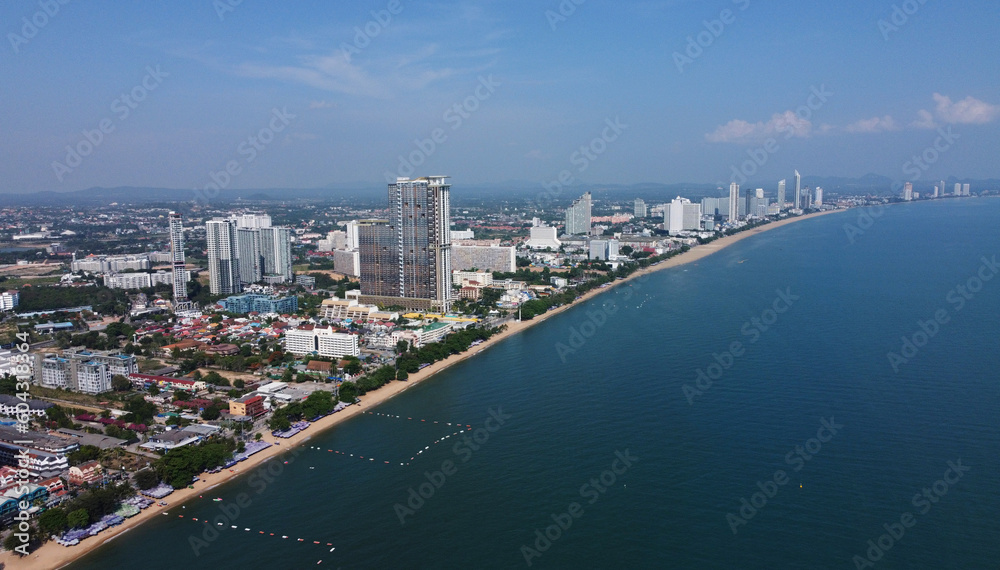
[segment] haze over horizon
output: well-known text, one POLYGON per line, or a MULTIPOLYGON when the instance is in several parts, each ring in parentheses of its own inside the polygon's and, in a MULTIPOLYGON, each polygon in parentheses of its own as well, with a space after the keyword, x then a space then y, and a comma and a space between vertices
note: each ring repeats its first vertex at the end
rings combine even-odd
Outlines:
POLYGON ((576 183, 603 184, 702 182, 728 185, 736 167, 755 154, 763 163, 752 178, 788 178, 794 168, 807 175, 855 177, 873 173, 895 179, 1000 178, 992 151, 1000 141, 1000 85, 996 81, 1000 49, 991 38, 1000 18, 995 3, 846 2, 778 7, 750 0, 606 2, 591 0, 432 3, 382 0, 335 7, 316 1, 294 3, 295 9, 230 0, 131 5, 87 11, 81 3, 18 1, 0 7, 6 43, 0 54, 5 81, 0 86, 0 193, 78 190, 93 187, 201 188, 228 176, 227 188, 315 188, 344 183, 380 185, 391 175, 449 174, 458 182, 477 184, 515 179, 544 184, 568 170, 576 183), (934 159, 915 166, 915 154, 934 159))

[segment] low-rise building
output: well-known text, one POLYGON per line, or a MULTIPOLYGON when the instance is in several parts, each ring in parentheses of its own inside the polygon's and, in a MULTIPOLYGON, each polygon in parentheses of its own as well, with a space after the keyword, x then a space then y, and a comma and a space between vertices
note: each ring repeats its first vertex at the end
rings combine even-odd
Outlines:
POLYGON ((262 396, 255 394, 250 394, 237 399, 229 400, 229 413, 234 416, 242 416, 251 417, 255 419, 264 415, 265 411, 264 404, 264 400, 262 396))
POLYGON ((101 465, 95 460, 75 466, 70 467, 68 475, 68 481, 74 485, 80 485, 98 482, 103 479, 103 470, 101 465))
POLYGON ((0 294, 0 311, 4 311, 11 310, 18 306, 19 302, 19 292, 15 290, 8 290, 0 294))
POLYGON ((257 294, 247 294, 228 297, 219 302, 225 311, 240 314, 246 314, 252 312, 262 313, 291 314, 298 311, 298 300, 296 296, 280 297, 257 294))
POLYGON ((296 329, 290 330, 285 333, 285 349, 297 355, 314 354, 321 356, 333 358, 341 358, 345 356, 360 356, 360 352, 358 335, 354 334, 339 332, 332 328, 324 328, 306 325, 296 329))
POLYGON ((22 433, 12 426, 0 425, 0 464, 14 466, 27 469, 30 477, 34 479, 45 478, 56 476, 69 468, 68 454, 78 449, 79 445, 75 442, 56 437, 43 433, 30 431, 22 433), (25 454, 28 458, 28 466, 20 465, 25 454))

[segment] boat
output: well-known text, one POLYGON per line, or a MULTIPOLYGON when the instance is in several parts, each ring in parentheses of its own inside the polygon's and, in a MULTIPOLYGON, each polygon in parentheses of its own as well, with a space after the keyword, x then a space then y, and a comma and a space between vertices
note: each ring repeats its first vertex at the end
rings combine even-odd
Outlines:
POLYGON ((212 500, 215 502, 221 502, 224 500, 221 498, 216 498, 212 500))

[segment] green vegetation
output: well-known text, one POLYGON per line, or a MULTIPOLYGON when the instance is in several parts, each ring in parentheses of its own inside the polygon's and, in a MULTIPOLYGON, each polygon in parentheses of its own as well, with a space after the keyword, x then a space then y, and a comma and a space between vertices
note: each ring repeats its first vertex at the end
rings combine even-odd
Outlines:
POLYGON ((188 486, 196 475, 206 470, 222 465, 230 459, 238 444, 233 439, 223 439, 216 441, 208 441, 196 446, 190 445, 170 450, 160 459, 156 463, 156 471, 159 478, 175 488, 182 488, 188 486))
POLYGON ((275 411, 268 425, 273 430, 284 430, 289 428, 292 422, 302 419, 311 419, 328 414, 332 411, 335 404, 331 392, 317 391, 309 395, 305 401, 292 403, 275 411))
POLYGON ((104 314, 124 315, 127 311, 129 306, 127 292, 119 289, 111 289, 103 286, 83 287, 51 287, 42 286, 23 288, 20 292, 18 311, 27 312, 91 305, 96 312, 104 314))

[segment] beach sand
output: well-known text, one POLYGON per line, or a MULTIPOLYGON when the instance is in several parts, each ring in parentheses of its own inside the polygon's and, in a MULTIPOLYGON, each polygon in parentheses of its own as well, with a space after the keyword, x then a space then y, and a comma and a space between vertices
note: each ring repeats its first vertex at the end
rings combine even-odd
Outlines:
MULTIPOLYGON (((211 488, 232 480, 252 470, 261 464, 346 420, 358 415, 370 409, 447 368, 470 357, 499 342, 591 298, 616 287, 654 272, 698 261, 746 238, 796 222, 847 210, 833 210, 805 216, 793 217, 718 239, 706 245, 699 246, 656 265, 637 271, 625 279, 612 282, 608 287, 592 289, 572 304, 551 310, 528 321, 510 322, 504 331, 465 352, 435 363, 409 376, 407 381, 392 382, 361 397, 361 404, 351 406, 340 412, 323 418, 292 438, 281 440, 281 445, 274 445, 236 465, 234 473, 226 470, 216 474, 202 474, 192 489, 188 488, 177 490, 163 500, 168 503, 168 507, 152 506, 115 528, 85 540, 75 547, 65 547, 50 541, 26 558, 21 558, 10 552, 0 553, 0 563, 11 569, 51 569, 63 567, 80 557, 123 534, 153 517, 162 515, 165 510, 173 512, 184 502, 205 494, 211 488)), ((262 440, 274 443, 275 439, 266 432, 262 440)))

